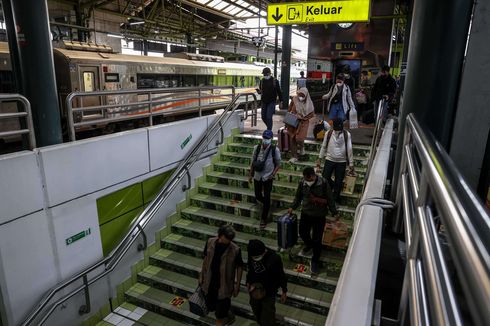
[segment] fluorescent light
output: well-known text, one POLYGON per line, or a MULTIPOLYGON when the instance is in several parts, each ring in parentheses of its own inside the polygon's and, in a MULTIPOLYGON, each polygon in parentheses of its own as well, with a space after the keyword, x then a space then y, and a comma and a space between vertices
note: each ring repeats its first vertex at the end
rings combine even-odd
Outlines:
POLYGON ((145 21, 133 21, 135 22, 130 22, 129 25, 131 26, 145 24, 145 21))
POLYGON ((108 33, 107 35, 108 37, 117 38, 123 39, 124 37, 122 35, 112 34, 108 33))

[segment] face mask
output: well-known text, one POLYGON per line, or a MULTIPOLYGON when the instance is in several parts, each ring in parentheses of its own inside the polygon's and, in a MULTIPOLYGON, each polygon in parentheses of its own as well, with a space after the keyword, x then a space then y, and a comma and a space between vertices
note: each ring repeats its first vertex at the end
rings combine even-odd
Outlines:
POLYGON ((253 260, 257 262, 262 260, 265 254, 265 252, 263 255, 256 257, 252 257, 253 260))
POLYGON ((264 75, 264 79, 268 80, 272 77, 270 75, 266 75, 265 77, 264 75))
POLYGON ((298 96, 299 101, 303 102, 307 99, 306 98, 302 96, 298 96))
POLYGON ((342 82, 338 82, 335 84, 339 87, 343 85, 343 83, 342 82))
POLYGON ((271 144, 271 141, 273 140, 269 139, 263 139, 262 142, 262 144, 267 145, 271 144))
POLYGON ((310 187, 316 182, 314 181, 305 181, 306 184, 310 187))

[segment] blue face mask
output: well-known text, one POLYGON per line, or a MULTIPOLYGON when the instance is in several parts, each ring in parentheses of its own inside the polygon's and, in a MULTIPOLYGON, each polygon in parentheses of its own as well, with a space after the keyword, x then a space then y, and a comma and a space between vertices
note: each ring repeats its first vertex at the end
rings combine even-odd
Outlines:
POLYGON ((262 142, 263 145, 270 145, 272 140, 270 139, 263 139, 262 142))

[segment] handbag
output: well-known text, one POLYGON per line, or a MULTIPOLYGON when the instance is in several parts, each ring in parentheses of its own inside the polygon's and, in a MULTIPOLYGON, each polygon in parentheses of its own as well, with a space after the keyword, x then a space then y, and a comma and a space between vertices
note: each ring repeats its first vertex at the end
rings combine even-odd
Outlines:
POLYGON ((250 290, 250 295, 252 299, 256 300, 260 300, 264 298, 266 296, 266 292, 264 287, 263 284, 259 283, 254 283, 250 286, 253 288, 251 292, 250 290))
POLYGON ((347 194, 353 194, 357 177, 355 174, 349 174, 345 176, 344 181, 343 189, 342 191, 347 194))
POLYGON ((285 124, 294 128, 297 128, 299 124, 299 121, 298 116, 290 112, 287 112, 285 116, 284 121, 285 124))
POLYGON ((345 223, 339 222, 332 222, 334 223, 327 222, 325 225, 324 231, 322 239, 322 244, 328 246, 341 249, 345 249, 348 244, 348 240, 349 236, 348 227, 345 223))
POLYGON ((203 291, 201 287, 199 285, 189 299, 189 302, 190 312, 199 316, 204 317, 208 315, 208 308, 205 300, 205 296, 203 291))

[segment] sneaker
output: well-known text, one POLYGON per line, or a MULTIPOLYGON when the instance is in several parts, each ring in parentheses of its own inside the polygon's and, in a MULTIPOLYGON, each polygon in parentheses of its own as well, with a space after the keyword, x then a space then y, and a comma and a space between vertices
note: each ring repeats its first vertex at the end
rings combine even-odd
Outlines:
POLYGON ((267 222, 265 221, 261 221, 260 224, 260 229, 263 230, 266 228, 267 224, 267 222))
POLYGON ((289 162, 289 163, 293 163, 293 164, 298 162, 298 159, 294 157, 290 159, 289 162))
POLYGON ((319 269, 318 262, 315 262, 311 261, 310 264, 310 268, 311 274, 317 274, 319 273, 319 269))
POLYGON ((313 251, 312 253, 312 248, 308 247, 305 246, 300 252, 299 255, 300 255, 310 258, 312 257, 313 251))

